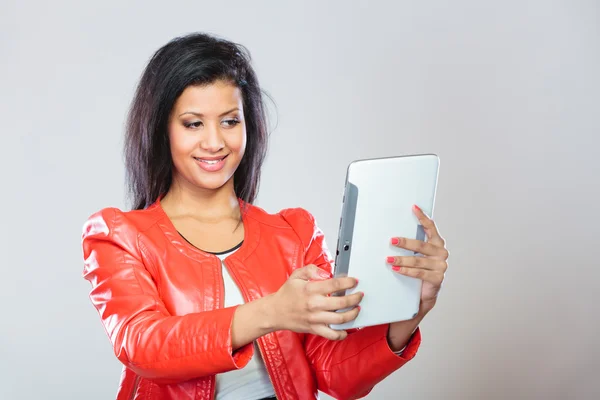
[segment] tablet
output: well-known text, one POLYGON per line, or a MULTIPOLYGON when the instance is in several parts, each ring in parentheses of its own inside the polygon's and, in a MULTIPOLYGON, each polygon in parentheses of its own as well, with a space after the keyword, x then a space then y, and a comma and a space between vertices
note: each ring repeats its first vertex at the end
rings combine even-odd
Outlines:
POLYGON ((391 270, 391 265, 386 263, 387 256, 410 256, 416 253, 391 245, 391 237, 403 237, 421 240, 426 240, 424 231, 411 208, 415 204, 432 218, 438 178, 439 158, 434 154, 420 154, 374 159, 359 160, 351 163, 347 170, 334 268, 334 277, 350 276, 358 279, 359 283, 355 288, 334 295, 350 294, 361 290, 365 295, 360 305, 361 311, 356 319, 345 324, 331 325, 333 329, 346 329, 363 327, 411 319, 415 317, 419 309, 422 280, 401 275, 391 270))

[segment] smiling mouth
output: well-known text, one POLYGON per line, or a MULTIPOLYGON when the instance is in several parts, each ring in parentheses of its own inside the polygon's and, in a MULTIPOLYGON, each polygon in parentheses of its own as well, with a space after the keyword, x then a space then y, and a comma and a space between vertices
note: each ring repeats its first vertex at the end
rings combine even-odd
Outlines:
POLYGON ((217 164, 226 158, 229 155, 225 155, 225 156, 219 158, 213 159, 215 158, 209 159, 202 158, 196 157, 192 157, 196 160, 202 163, 204 163, 208 165, 215 165, 217 164))

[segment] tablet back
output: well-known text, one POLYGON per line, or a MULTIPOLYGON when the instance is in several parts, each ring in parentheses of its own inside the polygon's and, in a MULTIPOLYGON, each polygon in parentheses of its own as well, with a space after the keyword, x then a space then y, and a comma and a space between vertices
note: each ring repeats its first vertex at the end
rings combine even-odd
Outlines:
POLYGON ((359 279, 357 288, 347 290, 346 295, 360 290, 365 293, 357 319, 346 324, 330 326, 335 329, 349 329, 411 319, 418 313, 422 280, 401 275, 391 270, 391 266, 385 262, 388 256, 413 256, 414 252, 392 246, 390 240, 393 236, 425 240, 424 232, 412 210, 413 203, 417 205, 432 218, 438 177, 439 159, 435 154, 426 154, 354 161, 348 167, 338 239, 334 276, 349 276, 359 279))

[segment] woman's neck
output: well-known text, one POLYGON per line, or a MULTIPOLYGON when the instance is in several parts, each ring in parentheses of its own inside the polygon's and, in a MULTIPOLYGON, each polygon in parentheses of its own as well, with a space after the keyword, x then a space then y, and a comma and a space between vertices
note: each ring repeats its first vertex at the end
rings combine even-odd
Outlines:
POLYGON ((229 181, 220 188, 212 190, 200 188, 182 184, 178 182, 174 179, 173 184, 167 193, 160 201, 161 206, 170 217, 192 216, 196 219, 208 222, 217 222, 223 219, 238 219, 241 217, 239 203, 234 191, 233 180, 229 181))

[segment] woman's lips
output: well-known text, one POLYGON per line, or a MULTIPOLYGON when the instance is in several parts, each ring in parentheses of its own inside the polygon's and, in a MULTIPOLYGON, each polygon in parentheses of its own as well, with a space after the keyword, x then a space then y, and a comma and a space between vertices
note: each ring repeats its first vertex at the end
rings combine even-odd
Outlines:
POLYGON ((197 164, 204 170, 208 172, 216 172, 222 169, 225 165, 225 159, 228 157, 226 156, 219 158, 210 157, 212 158, 204 158, 194 157, 197 164))

